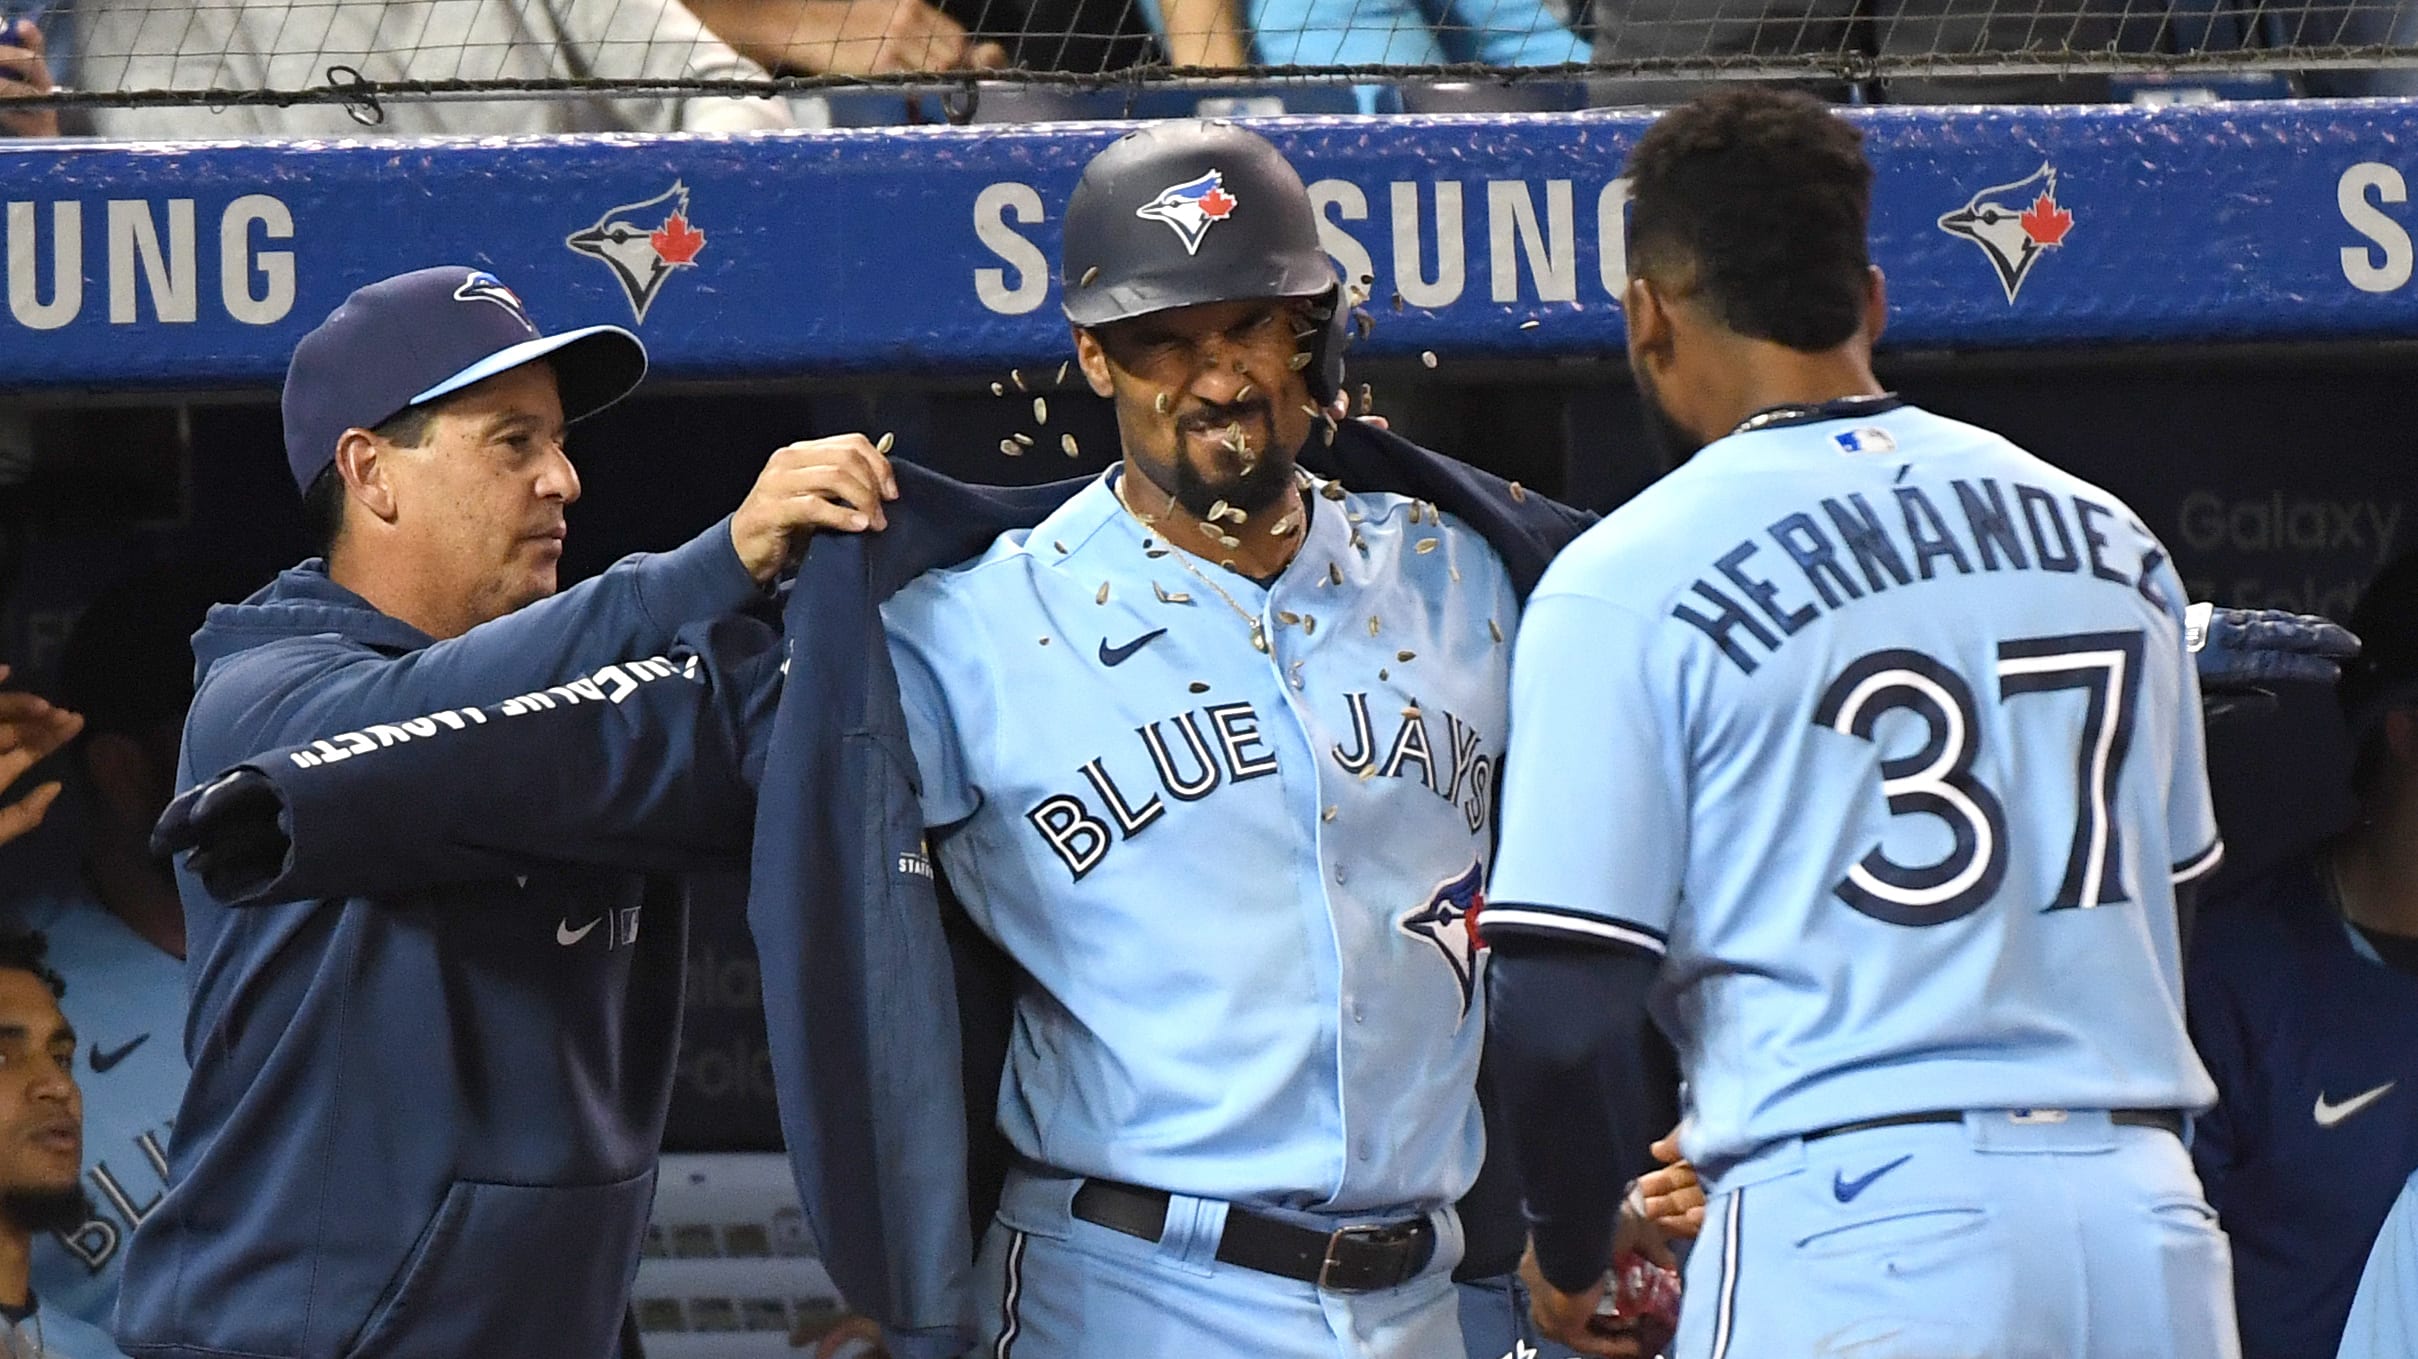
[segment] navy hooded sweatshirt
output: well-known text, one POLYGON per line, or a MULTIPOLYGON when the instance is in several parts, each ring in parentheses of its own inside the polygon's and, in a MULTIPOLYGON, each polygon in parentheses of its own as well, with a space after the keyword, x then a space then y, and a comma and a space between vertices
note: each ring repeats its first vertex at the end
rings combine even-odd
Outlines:
MULTIPOLYGON (((786 673, 770 723, 739 738, 738 768, 773 770, 755 801, 749 917, 762 971, 768 1038, 787 1152, 825 1264, 850 1306, 882 1322, 900 1359, 952 1359, 973 1342, 973 1247, 994 1203, 1008 1153, 992 1121, 1017 972, 954 908, 926 853, 914 766, 879 605, 922 572, 978 556, 1000 533, 1039 522, 1089 480, 1018 489, 968 486, 903 462, 884 533, 818 538, 784 608, 786 673)), ((621 706, 570 706, 465 725, 346 766, 312 763, 313 750, 281 750, 249 764, 273 780, 290 845, 283 859, 225 890, 267 896, 326 890, 376 870, 347 845, 344 824, 404 788, 446 789, 450 796, 412 798, 376 828, 375 858, 421 878, 560 856, 631 855, 634 840, 705 852, 704 829, 746 820, 750 788, 695 777, 675 800, 619 785, 630 770, 682 766, 729 731, 726 709, 757 710, 713 682, 717 671, 753 654, 721 637, 689 638, 695 684, 655 686, 621 706), (545 751, 563 797, 533 799, 518 778, 467 778, 471 770, 523 769, 530 750, 545 751)), ((1355 421, 1330 446, 1305 451, 1303 465, 1353 486, 1427 499, 1467 522, 1494 546, 1524 598, 1553 555, 1593 518, 1355 421)), ((1496 1160, 1461 1205, 1467 1241, 1462 1277, 1505 1273, 1515 1266, 1524 1233, 1508 1169, 1496 1160)), ((521 1354, 586 1358, 599 1352, 551 1347, 521 1354)))
MULTIPOLYGON (((134 1235, 125 1267, 116 1339, 136 1359, 609 1356, 646 1226, 659 1141, 674 1075, 686 930, 681 905, 621 868, 540 865, 431 888, 406 863, 346 852, 342 827, 330 847, 354 885, 345 896, 232 905, 180 870, 189 944, 188 1087, 176 1119, 165 1194, 134 1235)), ((195 640, 199 682, 185 732, 179 786, 278 747, 317 742, 322 759, 340 762, 469 720, 457 710, 508 694, 599 706, 620 691, 662 688, 676 666, 654 661, 682 626, 734 613, 762 595, 739 562, 725 521, 673 553, 628 558, 590 581, 456 638, 436 642, 332 581, 317 560, 289 570, 241 605, 216 607, 195 640)), ((348 807, 347 821, 367 830, 404 809, 376 804, 348 807)), ((744 824, 728 830, 723 853, 745 843, 744 824)))

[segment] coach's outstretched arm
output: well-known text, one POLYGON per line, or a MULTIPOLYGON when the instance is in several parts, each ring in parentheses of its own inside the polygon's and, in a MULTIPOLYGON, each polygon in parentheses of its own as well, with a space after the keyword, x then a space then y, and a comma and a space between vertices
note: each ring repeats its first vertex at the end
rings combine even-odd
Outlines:
POLYGON ((541 865, 570 864, 652 873, 681 873, 745 862, 763 745, 778 696, 783 654, 779 634, 753 618, 726 618, 687 631, 662 655, 628 658, 491 705, 441 710, 278 749, 225 771, 174 800, 153 834, 155 853, 192 852, 188 865, 214 897, 233 906, 334 897, 386 897, 447 883, 492 880, 541 865))

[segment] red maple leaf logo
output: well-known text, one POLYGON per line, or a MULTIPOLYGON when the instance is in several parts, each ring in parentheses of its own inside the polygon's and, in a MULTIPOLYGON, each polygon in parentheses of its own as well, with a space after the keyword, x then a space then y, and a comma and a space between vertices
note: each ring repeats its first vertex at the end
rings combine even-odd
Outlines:
POLYGON ((1209 220, 1221 220, 1227 217, 1237 205, 1237 200, 1223 191, 1222 186, 1214 186, 1197 200, 1204 217, 1209 220))
POLYGON ((692 262, 705 243, 705 234, 692 228, 682 213, 675 211, 668 216, 663 225, 650 234, 650 241, 657 254, 668 265, 686 265, 692 262))
POLYGON ((2019 223, 2033 243, 2043 247, 2059 246, 2073 223, 2073 213, 2060 208, 2051 193, 2043 190, 2029 209, 2020 215, 2019 223))

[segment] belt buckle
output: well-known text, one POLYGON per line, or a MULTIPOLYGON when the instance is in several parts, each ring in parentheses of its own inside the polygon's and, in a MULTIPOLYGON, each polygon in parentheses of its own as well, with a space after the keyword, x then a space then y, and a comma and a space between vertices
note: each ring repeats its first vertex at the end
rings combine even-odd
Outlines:
POLYGON ((1365 1277, 1336 1281, 1333 1276, 1339 1265, 1353 1268, 1339 1258, 1339 1250, 1346 1241, 1358 1241, 1373 1247, 1381 1247, 1401 1240, 1410 1229, 1398 1225, 1363 1224, 1338 1228, 1329 1234, 1316 1284, 1322 1291, 1361 1292, 1394 1285, 1399 1279, 1380 1284, 1365 1277))

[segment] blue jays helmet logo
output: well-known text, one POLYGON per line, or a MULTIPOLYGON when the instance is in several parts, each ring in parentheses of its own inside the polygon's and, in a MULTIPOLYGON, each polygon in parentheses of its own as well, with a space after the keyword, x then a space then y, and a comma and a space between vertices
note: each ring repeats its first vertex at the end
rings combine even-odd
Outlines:
POLYGON ((2038 170, 2018 181, 1982 189, 1964 207, 1939 217, 1937 225, 1947 233, 1969 240, 1983 251, 1997 272, 2010 304, 2045 251, 2059 247, 2073 224, 2074 214, 2057 201, 2058 172, 2046 162, 2038 170))
POLYGON ((678 270, 695 267, 695 257, 706 243, 705 233, 692 225, 688 215, 690 191, 678 180, 670 189, 651 198, 608 209, 593 225, 564 239, 571 250, 593 257, 611 269, 631 305, 636 320, 641 324, 664 283, 678 270))
POLYGON ((1166 223, 1183 243, 1188 255, 1197 254, 1198 245, 1213 225, 1230 217, 1240 203, 1223 189, 1221 171, 1212 169, 1199 178, 1166 188, 1136 211, 1136 217, 1166 223))
POLYGON ((520 298, 494 274, 481 270, 467 272, 463 282, 454 290, 452 297, 458 301, 486 301, 502 307, 534 333, 536 328, 528 316, 520 298))
POLYGON ((1483 866, 1474 861, 1467 870, 1439 885, 1422 907, 1404 916, 1398 923, 1403 932, 1433 944, 1459 986, 1462 1018, 1466 1019, 1474 994, 1479 948, 1475 922, 1482 904, 1483 866))

